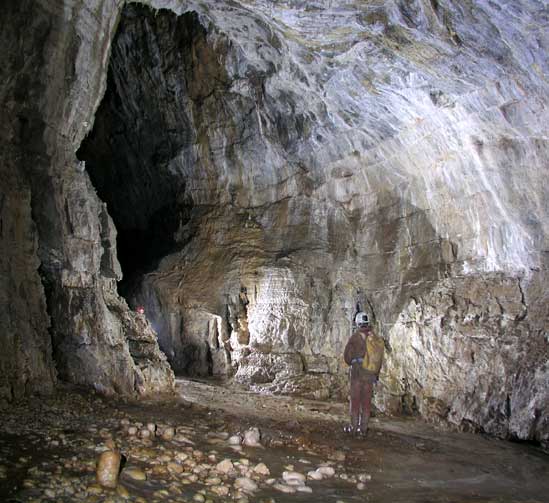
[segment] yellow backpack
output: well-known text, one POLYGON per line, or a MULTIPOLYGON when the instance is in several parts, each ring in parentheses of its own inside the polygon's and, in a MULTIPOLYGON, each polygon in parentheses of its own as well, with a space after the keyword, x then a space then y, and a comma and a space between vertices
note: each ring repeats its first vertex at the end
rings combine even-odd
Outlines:
POLYGON ((378 375, 382 366, 384 351, 384 342, 382 338, 376 335, 372 334, 366 338, 366 352, 362 363, 362 367, 371 373, 378 375))

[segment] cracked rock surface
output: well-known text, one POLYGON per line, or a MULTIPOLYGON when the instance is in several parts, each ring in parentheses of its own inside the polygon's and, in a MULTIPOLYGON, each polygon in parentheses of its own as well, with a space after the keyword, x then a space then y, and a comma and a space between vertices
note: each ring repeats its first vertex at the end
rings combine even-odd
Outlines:
MULTIPOLYGON (((15 299, 9 319, 22 320, 34 309, 40 326, 17 325, 35 359, 43 358, 42 366, 27 365, 30 381, 53 382, 45 306, 47 298, 55 363, 61 377, 108 391, 169 389, 174 378, 158 346, 177 373, 229 376, 258 389, 321 398, 346 396, 346 375, 341 356, 358 305, 368 312, 386 343, 387 357, 376 402, 381 411, 418 413, 431 421, 502 436, 546 443, 549 437, 548 282, 549 219, 547 175, 548 13, 545 3, 531 0, 501 2, 473 1, 270 2, 258 0, 232 2, 156 0, 124 5, 114 0, 44 2, 7 2, 11 29, 3 31, 1 98, 7 117, 0 129, 1 138, 8 146, 2 168, 14 181, 3 189, 2 202, 18 199, 17 208, 1 203, 2 214, 20 212, 16 239, 2 231, 2 270, 15 279, 14 261, 33 278, 26 290, 15 281, 2 283, 2 296, 15 299), (118 258, 125 276, 121 288, 132 307, 144 304, 151 328, 145 346, 136 347, 133 325, 142 322, 115 293, 121 277, 118 258), (38 259, 45 293, 39 289, 38 259), (114 227, 121 243, 116 252, 114 227)), ((1 390, 22 385, 12 369, 1 390)), ((5 361, 23 351, 13 344, 5 361)))

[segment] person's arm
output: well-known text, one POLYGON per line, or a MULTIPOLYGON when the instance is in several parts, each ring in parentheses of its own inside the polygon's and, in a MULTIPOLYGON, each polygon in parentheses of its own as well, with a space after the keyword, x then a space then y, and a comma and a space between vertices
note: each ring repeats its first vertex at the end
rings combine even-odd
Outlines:
POLYGON ((344 351, 344 358, 345 362, 347 365, 351 365, 352 355, 351 356, 351 351, 352 341, 353 337, 351 336, 346 345, 344 351))

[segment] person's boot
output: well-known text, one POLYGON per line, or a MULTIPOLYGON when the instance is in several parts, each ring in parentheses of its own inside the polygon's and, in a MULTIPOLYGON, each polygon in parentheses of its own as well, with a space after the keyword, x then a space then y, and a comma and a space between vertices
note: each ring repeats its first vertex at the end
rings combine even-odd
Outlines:
POLYGON ((353 424, 346 424, 343 429, 345 433, 349 434, 353 433, 354 429, 352 425, 353 424))
POLYGON ((355 433, 357 437, 362 438, 366 438, 367 434, 367 429, 364 429, 359 427, 358 429, 357 427, 356 433, 355 433))
POLYGON ((359 422, 356 418, 352 417, 351 416, 351 422, 343 428, 346 433, 352 434, 355 434, 357 430, 359 422))
POLYGON ((366 438, 368 430, 368 420, 367 418, 364 422, 363 418, 361 418, 358 426, 355 432, 356 436, 362 438, 366 438))

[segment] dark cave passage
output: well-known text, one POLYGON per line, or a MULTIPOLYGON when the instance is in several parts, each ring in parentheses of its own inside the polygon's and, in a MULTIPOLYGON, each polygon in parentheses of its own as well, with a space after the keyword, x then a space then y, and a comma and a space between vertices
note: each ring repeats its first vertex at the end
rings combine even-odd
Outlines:
POLYGON ((196 132, 191 119, 193 112, 193 100, 200 99, 200 92, 193 88, 194 74, 205 46, 206 32, 199 22, 196 14, 190 13, 179 17, 167 10, 155 11, 146 6, 132 5, 124 9, 112 49, 105 95, 96 115, 94 127, 77 152, 78 159, 85 161, 87 170, 100 198, 105 201, 118 232, 117 251, 124 277, 119 286, 119 292, 127 298, 131 293, 131 285, 143 274, 155 269, 159 260, 181 247, 187 239, 184 227, 189 220, 193 206, 192 200, 186 194, 185 167, 197 161, 191 154, 196 132))
POLYGON ((160 347, 167 356, 174 370, 187 375, 195 375, 196 362, 206 361, 200 368, 210 368, 207 345, 185 340, 185 328, 180 318, 173 330, 174 306, 166 306, 154 298, 141 299, 137 293, 144 275, 156 269, 161 258, 180 250, 193 236, 201 211, 193 202, 187 184, 200 160, 197 146, 201 132, 200 117, 213 115, 208 106, 216 108, 216 91, 225 89, 226 78, 221 56, 208 45, 206 33, 194 12, 179 16, 168 10, 155 11, 146 6, 130 5, 124 9, 112 49, 104 98, 96 114, 93 130, 82 144, 76 156, 83 161, 100 198, 104 201, 117 229, 117 255, 124 275, 117 288, 133 309, 143 303, 147 317, 157 332, 160 347), (206 104, 211 97, 213 105, 206 104))

